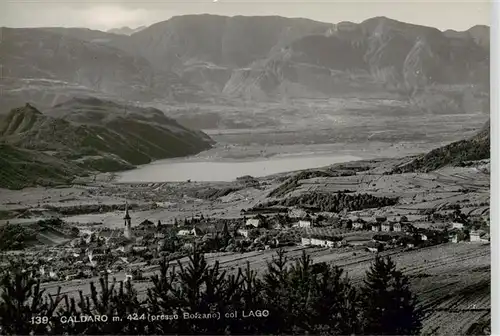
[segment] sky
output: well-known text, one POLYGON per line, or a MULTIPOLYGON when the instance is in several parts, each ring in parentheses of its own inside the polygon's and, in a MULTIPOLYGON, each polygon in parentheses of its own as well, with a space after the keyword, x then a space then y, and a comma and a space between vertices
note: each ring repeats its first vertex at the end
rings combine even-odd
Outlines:
POLYGON ((393 0, 381 1, 369 0, 357 1, 321 0, 317 1, 279 0, 266 1, 262 0, 187 0, 141 1, 53 0, 0 0, 0 26, 15 27, 83 27, 100 30, 106 30, 126 26, 133 28, 144 25, 148 26, 157 22, 167 20, 172 16, 207 13, 230 16, 239 15, 278 15, 288 17, 302 17, 325 22, 336 23, 343 21, 359 22, 375 16, 384 16, 401 21, 434 27, 442 29, 466 30, 475 25, 490 25, 491 11, 489 1, 475 0, 464 1, 456 0, 442 0, 438 2, 429 0, 397 1, 393 0))

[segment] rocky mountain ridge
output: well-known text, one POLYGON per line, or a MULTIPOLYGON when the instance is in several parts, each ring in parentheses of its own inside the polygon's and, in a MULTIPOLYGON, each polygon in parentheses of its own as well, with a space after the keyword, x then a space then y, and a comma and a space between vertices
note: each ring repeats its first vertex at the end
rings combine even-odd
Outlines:
POLYGON ((8 76, 29 77, 42 76, 76 82, 99 91, 116 93, 135 99, 165 99, 179 101, 193 101, 204 92, 210 96, 220 96, 258 100, 286 97, 311 97, 370 92, 396 91, 404 95, 414 96, 431 89, 462 91, 463 87, 473 88, 475 93, 489 91, 489 27, 476 26, 464 32, 442 31, 434 28, 404 23, 383 17, 371 18, 360 23, 344 22, 333 24, 304 19, 273 16, 253 17, 236 16, 232 17, 205 14, 178 16, 152 25, 128 36, 76 28, 2 29, 8 40, 2 48, 7 51, 7 62, 10 68, 8 76), (57 47, 71 56, 76 62, 57 57, 57 69, 53 70, 47 55, 59 55, 57 47), (27 68, 14 60, 22 54, 23 64, 31 64, 27 68), (70 64, 78 64, 78 68, 71 68, 70 64))
MULTIPOLYGON (((188 129, 168 118, 159 110, 123 105, 94 98, 75 98, 43 113, 30 104, 13 110, 0 121, 0 141, 6 146, 5 150, 14 153, 11 157, 20 156, 24 157, 35 156, 42 159, 33 161, 54 162, 64 161, 68 171, 74 171, 76 176, 85 171, 95 171, 106 172, 129 169, 136 165, 145 164, 154 160, 191 155, 210 148, 213 142, 205 133, 188 129)), ((9 166, 16 166, 9 159, 9 166)), ((18 172, 9 173, 15 176, 18 172)))

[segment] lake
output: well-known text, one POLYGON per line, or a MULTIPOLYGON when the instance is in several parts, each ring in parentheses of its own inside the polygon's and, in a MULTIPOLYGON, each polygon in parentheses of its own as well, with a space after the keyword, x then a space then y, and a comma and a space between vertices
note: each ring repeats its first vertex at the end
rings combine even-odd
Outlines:
POLYGON ((118 173, 116 181, 123 183, 174 182, 189 181, 231 181, 241 176, 247 175, 259 177, 291 171, 322 167, 337 163, 359 160, 361 158, 349 155, 314 156, 276 156, 265 159, 243 160, 226 160, 222 161, 200 160, 194 161, 190 159, 169 159, 156 161, 150 164, 144 165, 129 171, 118 173))

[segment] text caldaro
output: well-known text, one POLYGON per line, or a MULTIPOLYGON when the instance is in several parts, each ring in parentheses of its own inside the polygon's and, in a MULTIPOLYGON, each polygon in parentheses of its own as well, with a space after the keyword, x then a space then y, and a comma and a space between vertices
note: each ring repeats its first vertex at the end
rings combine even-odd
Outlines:
POLYGON ((108 322, 108 316, 104 315, 98 315, 94 316, 90 315, 83 315, 79 316, 61 316, 60 318, 60 322, 64 324, 69 323, 87 323, 104 322, 108 322))

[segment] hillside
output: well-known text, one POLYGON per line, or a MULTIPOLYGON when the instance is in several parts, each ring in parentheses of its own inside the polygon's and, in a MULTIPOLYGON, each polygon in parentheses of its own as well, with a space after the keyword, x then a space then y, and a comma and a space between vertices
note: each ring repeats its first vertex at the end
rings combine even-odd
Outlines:
POLYGON ((75 98, 65 103, 57 105, 45 114, 28 104, 23 107, 12 110, 0 123, 0 139, 5 143, 15 147, 50 154, 56 158, 67 161, 82 168, 106 172, 126 169, 158 159, 177 157, 195 154, 211 147, 212 140, 202 132, 190 130, 181 126, 158 110, 133 107, 95 98, 75 98))
POLYGON ((399 167, 394 170, 394 173, 419 172, 429 172, 446 166, 461 165, 467 161, 473 161, 486 159, 490 159, 490 122, 488 121, 484 127, 474 136, 472 138, 455 142, 440 148, 435 149, 424 155, 415 159, 409 163, 399 167))
POLYGON ((142 30, 146 28, 146 26, 141 26, 134 29, 126 26, 119 28, 115 28, 107 30, 108 33, 111 33, 121 35, 131 35, 142 30))
POLYGON ((477 85, 475 92, 487 91, 489 79, 489 49, 478 45, 475 38, 468 34, 459 40, 450 37, 433 28, 411 25, 381 17, 371 19, 358 24, 344 22, 337 25, 327 35, 311 35, 296 39, 286 47, 271 53, 267 58, 254 63, 248 68, 235 70, 223 91, 232 96, 255 98, 271 96, 329 96, 341 93, 357 93, 389 90, 417 96, 430 87, 443 86, 464 86, 477 85))
MULTIPOLYGON (((174 73, 160 70, 151 66, 147 60, 138 55, 132 55, 118 48, 102 43, 104 36, 114 36, 118 39, 122 36, 81 29, 74 29, 54 28, 18 29, 0 28, 2 37, 0 48, 3 66, 2 82, 7 81, 33 79, 49 81, 57 84, 62 82, 67 86, 77 85, 86 90, 98 92, 113 97, 125 97, 129 100, 138 100, 149 101, 155 99, 165 99, 183 101, 196 101, 198 96, 201 92, 199 88, 186 82, 174 73), (101 36, 99 41, 89 38, 101 36)), ((9 85, 3 84, 4 88, 3 94, 12 99, 17 99, 17 104, 28 99, 27 95, 37 86, 34 82, 29 86, 13 83, 9 85)), ((59 88, 59 94, 64 95, 65 91, 59 88)), ((45 91, 46 87, 38 90, 45 91)))
POLYGON ((230 17, 204 14, 206 15, 193 15, 177 16, 150 26, 131 36, 132 45, 146 58, 159 67, 174 66, 195 61, 209 63, 232 68, 246 67, 255 61, 266 57, 273 48, 277 48, 305 35, 325 33, 333 25, 306 19, 292 19, 275 16, 249 17, 241 16, 230 17))
POLYGON ((78 228, 72 226, 59 219, 53 218, 55 219, 43 220, 39 220, 38 222, 26 225, 7 224, 0 227, 0 251, 11 250, 20 250, 33 245, 56 245, 62 242, 66 242, 77 237, 78 237, 79 232, 78 228))
POLYGON ((69 183, 75 176, 86 175, 86 170, 76 165, 53 156, 35 151, 20 149, 4 143, 0 143, 0 188, 15 189, 20 189, 34 185, 51 186, 69 183))

